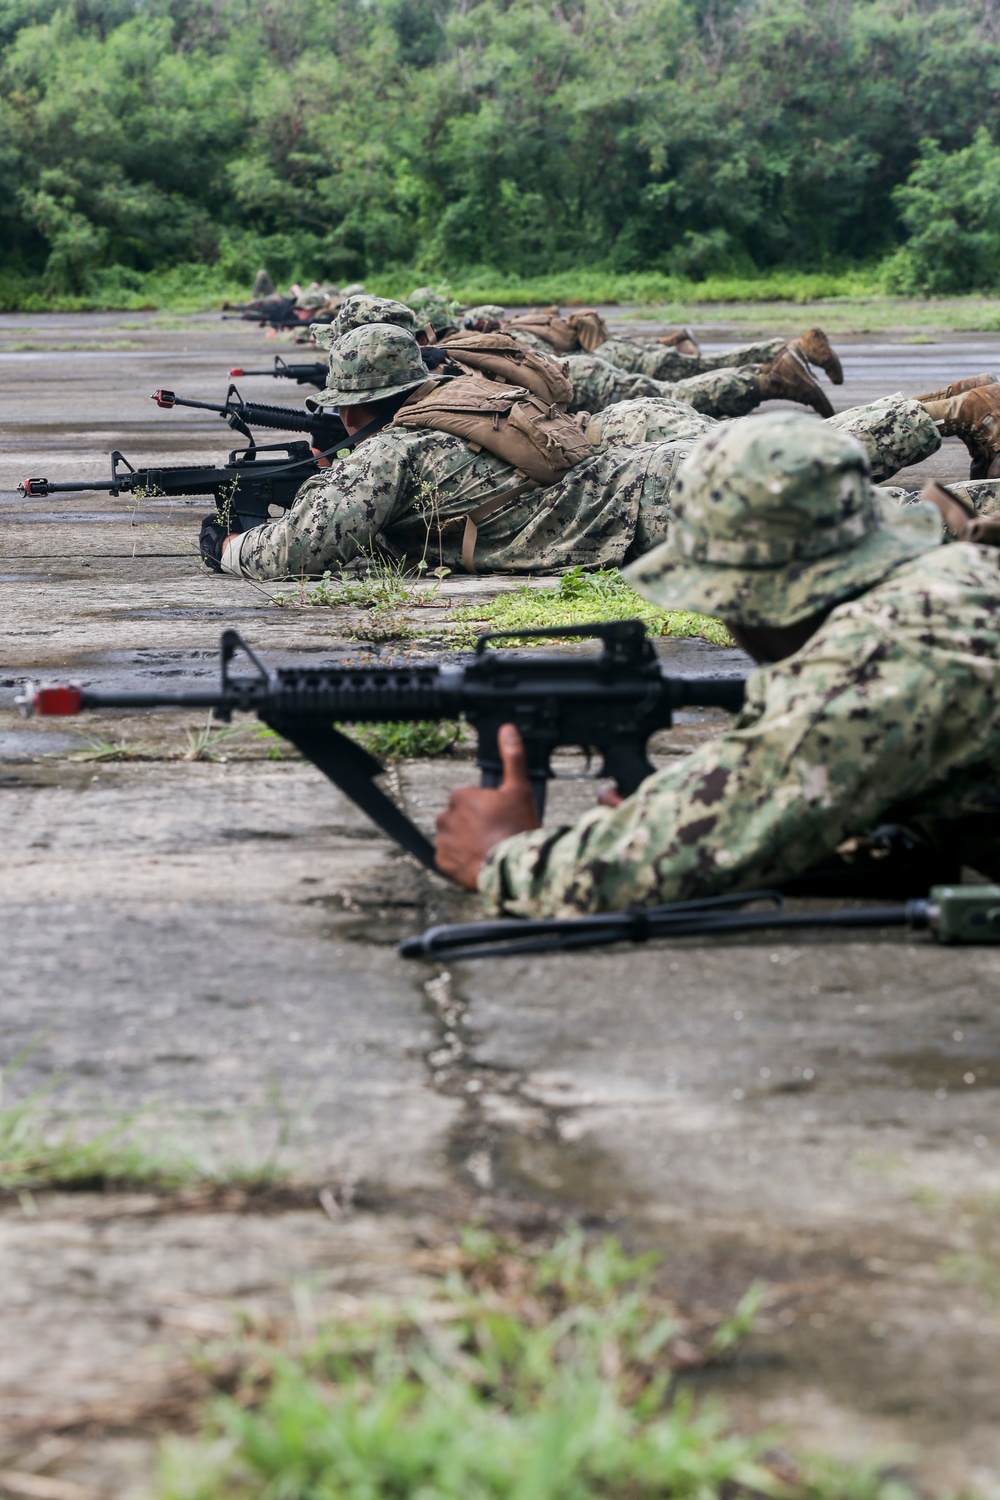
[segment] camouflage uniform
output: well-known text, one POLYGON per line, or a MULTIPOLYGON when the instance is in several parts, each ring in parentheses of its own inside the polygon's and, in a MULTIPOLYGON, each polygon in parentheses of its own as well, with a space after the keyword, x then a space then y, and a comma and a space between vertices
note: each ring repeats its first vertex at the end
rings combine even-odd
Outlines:
MULTIPOLYGON (((622 401, 653 397, 680 401, 707 415, 720 418, 746 416, 761 400, 760 387, 761 365, 719 369, 676 382, 658 381, 647 375, 630 373, 592 354, 581 353, 564 356, 561 361, 573 386, 573 395, 569 410, 595 412, 622 401)), ((533 336, 516 332, 515 337, 538 352, 551 354, 551 347, 533 336)))
POLYGON ((732 728, 673 767, 656 773, 616 809, 595 808, 574 826, 533 831, 498 843, 484 864, 479 883, 488 908, 527 915, 571 914, 771 885, 811 867, 850 836, 865 833, 881 820, 901 823, 939 843, 990 878, 1000 876, 1000 552, 966 543, 942 546, 940 518, 932 506, 884 506, 870 484, 865 453, 851 438, 806 416, 783 413, 725 427, 700 441, 677 484, 670 540, 629 569, 630 582, 658 605, 703 611, 743 625, 787 625, 830 611, 796 655, 751 674, 744 711, 732 728))
MULTIPOLYGON (((878 483, 903 469, 926 459, 938 450, 941 440, 937 426, 921 403, 897 393, 862 407, 854 408, 826 419, 830 427, 850 434, 863 445, 868 455, 872 478, 878 483)), ((595 445, 672 441, 697 438, 719 426, 716 421, 675 400, 645 399, 617 404, 592 418, 586 429, 587 439, 595 445)))
POLYGON ((676 382, 705 372, 748 365, 768 364, 777 358, 788 341, 784 339, 774 339, 726 350, 710 355, 684 353, 671 345, 664 345, 653 339, 612 336, 593 351, 595 355, 622 369, 663 381, 676 382))
MULTIPOLYGON (((460 569, 466 518, 483 504, 510 491, 510 502, 477 523, 476 569, 524 574, 576 565, 611 566, 650 548, 666 537, 674 475, 689 445, 665 444, 610 448, 575 466, 560 482, 525 493, 524 475, 510 463, 451 434, 386 425, 346 457, 303 485, 292 507, 281 518, 229 539, 222 557, 224 570, 262 579, 321 575, 380 545, 415 562, 460 569)), ((344 336, 333 347, 328 387, 315 399, 320 407, 382 401, 420 387, 430 379, 412 335, 397 327, 370 324, 344 336)))

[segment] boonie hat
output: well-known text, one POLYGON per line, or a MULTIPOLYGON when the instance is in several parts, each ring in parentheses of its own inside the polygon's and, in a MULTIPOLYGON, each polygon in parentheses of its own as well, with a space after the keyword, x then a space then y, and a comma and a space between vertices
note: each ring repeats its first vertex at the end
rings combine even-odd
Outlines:
POLYGON ((353 295, 342 303, 330 323, 311 325, 310 332, 314 341, 320 347, 330 351, 334 342, 357 327, 376 323, 393 324, 414 331, 418 322, 412 310, 401 302, 369 295, 353 295))
POLYGON ((698 441, 678 474, 668 539, 623 572, 638 592, 659 606, 694 611, 746 625, 791 625, 871 586, 899 564, 942 543, 941 518, 935 506, 925 503, 900 506, 879 495, 870 482, 868 454, 855 439, 806 414, 786 412, 729 422, 698 441))
POLYGON ((429 380, 443 378, 429 373, 422 360, 420 347, 411 332, 394 324, 377 323, 358 326, 335 342, 330 354, 330 366, 325 389, 305 404, 312 410, 376 402, 415 388, 429 380))

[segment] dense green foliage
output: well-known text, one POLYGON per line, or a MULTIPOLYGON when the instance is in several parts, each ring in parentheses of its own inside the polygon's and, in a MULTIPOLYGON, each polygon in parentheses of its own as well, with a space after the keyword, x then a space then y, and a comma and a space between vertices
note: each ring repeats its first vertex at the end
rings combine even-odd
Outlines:
POLYGON ((407 267, 453 276, 473 268, 521 276, 587 263, 615 273, 751 274, 780 265, 816 272, 883 259, 894 290, 949 291, 996 285, 1000 276, 1000 98, 991 83, 1000 63, 1000 22, 990 0, 538 0, 0 0, 0 272, 53 293, 120 291, 157 268, 189 263, 244 282, 263 260, 277 277, 316 273, 341 281, 407 267))

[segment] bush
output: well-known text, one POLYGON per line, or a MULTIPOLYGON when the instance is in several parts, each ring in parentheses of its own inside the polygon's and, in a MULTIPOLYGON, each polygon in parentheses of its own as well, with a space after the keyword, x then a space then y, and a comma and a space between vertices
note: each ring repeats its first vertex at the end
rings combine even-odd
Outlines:
POLYGON ((985 127, 978 129, 970 146, 948 153, 935 140, 922 141, 920 158, 905 183, 892 194, 909 235, 908 242, 888 262, 884 273, 888 291, 942 295, 992 289, 1000 283, 1000 150, 985 127))

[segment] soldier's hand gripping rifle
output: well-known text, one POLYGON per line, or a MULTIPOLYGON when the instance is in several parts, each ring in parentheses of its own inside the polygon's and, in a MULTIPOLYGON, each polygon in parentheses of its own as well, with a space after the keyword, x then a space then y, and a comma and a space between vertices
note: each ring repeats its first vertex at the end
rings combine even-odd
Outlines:
POLYGON ((434 846, 375 783, 385 767, 335 726, 339 723, 466 719, 477 734, 477 758, 483 786, 499 786, 503 774, 497 739, 501 724, 515 722, 524 741, 531 783, 541 817, 553 751, 567 745, 600 753, 600 774, 613 778, 624 795, 630 795, 653 770, 646 749, 650 735, 669 726, 676 709, 697 704, 738 711, 744 696, 743 678, 684 678, 668 676, 638 620, 480 636, 473 660, 464 663, 447 658, 414 665, 359 666, 344 664, 268 669, 233 629, 222 633, 220 687, 187 691, 103 691, 77 686, 27 686, 18 703, 26 714, 63 715, 90 709, 208 708, 225 721, 235 712, 251 712, 292 743, 391 837, 426 866, 434 868, 434 846), (486 650, 489 641, 527 636, 593 637, 603 644, 599 654, 564 655, 486 650), (241 653, 253 671, 235 676, 231 664, 241 653))
POLYGON ((308 433, 312 447, 325 452, 334 449, 348 438, 347 430, 334 410, 318 413, 281 406, 245 401, 235 385, 231 383, 224 404, 194 400, 178 396, 172 391, 161 389, 154 392, 151 397, 161 409, 184 407, 213 411, 220 415, 233 430, 246 437, 251 446, 255 441, 250 427, 254 426, 276 430, 308 433))
POLYGON ((134 467, 119 450, 111 454, 111 480, 50 482, 44 477, 32 477, 18 484, 18 493, 30 499, 60 493, 99 491, 116 497, 122 494, 163 497, 211 495, 220 514, 235 520, 232 530, 246 530, 269 520, 273 508, 287 511, 304 481, 321 472, 306 440, 231 452, 225 465, 134 467), (259 453, 278 451, 285 457, 261 459, 259 453))
POLYGON ((273 369, 245 370, 241 367, 235 367, 229 371, 229 377, 235 379, 256 376, 266 376, 277 378, 294 380, 298 385, 313 385, 317 390, 325 387, 328 371, 328 362, 324 360, 289 364, 279 355, 275 355, 273 369))

